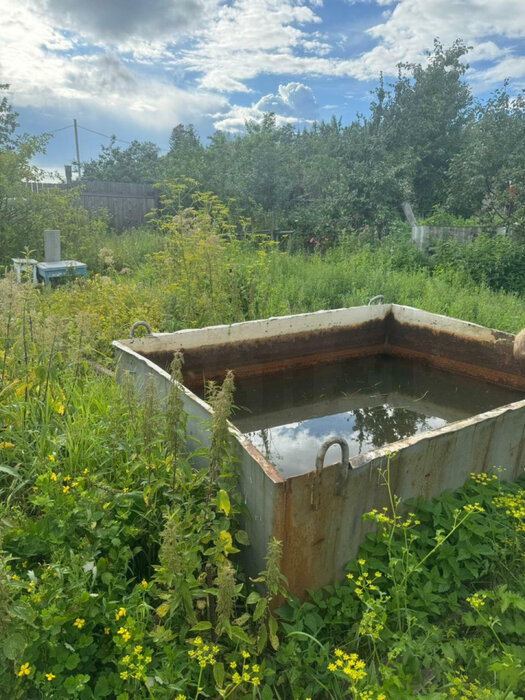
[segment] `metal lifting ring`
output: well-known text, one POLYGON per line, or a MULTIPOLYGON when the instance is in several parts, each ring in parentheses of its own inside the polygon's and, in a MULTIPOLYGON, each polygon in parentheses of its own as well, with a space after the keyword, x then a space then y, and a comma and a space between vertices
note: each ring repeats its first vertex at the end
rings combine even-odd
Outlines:
POLYGON ((144 327, 146 330, 148 335, 152 335, 152 332, 150 327, 148 323, 144 321, 138 321, 134 323, 133 323, 131 327, 130 326, 129 336, 130 338, 134 338, 134 334, 135 330, 139 327, 144 327))
POLYGON ((384 296, 380 294, 381 295, 377 295, 371 298, 368 303, 368 306, 373 305, 377 303, 381 303, 382 304, 384 300, 384 296))
POLYGON ((341 460, 339 472, 336 478, 334 493, 336 495, 340 494, 346 480, 348 474, 349 458, 349 447, 347 441, 343 438, 339 436, 329 436, 319 447, 316 458, 314 483, 312 487, 311 502, 313 508, 317 510, 319 506, 320 492, 320 486, 326 452, 332 445, 337 444, 341 447, 341 460))

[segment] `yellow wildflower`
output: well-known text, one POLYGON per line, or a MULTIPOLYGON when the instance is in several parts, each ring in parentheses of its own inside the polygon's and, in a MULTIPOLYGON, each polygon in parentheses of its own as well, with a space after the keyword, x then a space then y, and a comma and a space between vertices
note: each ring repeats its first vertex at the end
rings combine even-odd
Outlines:
POLYGON ((144 579, 143 579, 140 584, 143 588, 146 588, 148 585, 147 581, 144 579))
POLYGON ((0 449, 5 449, 14 447, 14 444, 10 442, 4 441, 2 442, 0 442, 0 449))
POLYGON ((123 627, 120 627, 117 633, 117 634, 121 635, 125 643, 126 642, 131 638, 131 636, 127 629, 123 627))
POLYGON ((64 494, 68 493, 70 489, 69 485, 65 485, 64 487, 63 485, 63 492, 64 494))
POLYGON ((56 676, 52 673, 46 673, 45 676, 48 681, 52 681, 56 676))
POLYGON ((85 619, 80 618, 76 618, 75 622, 72 624, 75 626, 79 629, 80 629, 84 626, 85 622, 85 619))
POLYGON ((48 458, 49 461, 54 462, 56 461, 56 459, 54 455, 53 454, 49 454, 47 458, 48 458))
POLYGON ((485 600, 487 597, 487 595, 482 593, 476 593, 471 596, 466 598, 466 600, 473 609, 477 610, 485 605, 485 600))
POLYGON ((117 611, 115 615, 115 619, 118 620, 122 617, 126 615, 126 609, 122 607, 120 607, 118 611, 117 611))
POLYGON ((361 558, 361 559, 358 560, 358 564, 362 566, 365 565, 366 561, 366 560, 361 558))
POLYGON ((22 664, 17 674, 18 677, 22 677, 25 675, 29 675, 31 671, 30 665, 29 662, 27 662, 22 664))
POLYGON ((51 480, 55 482, 57 481, 57 475, 53 472, 51 472, 50 477, 51 480))

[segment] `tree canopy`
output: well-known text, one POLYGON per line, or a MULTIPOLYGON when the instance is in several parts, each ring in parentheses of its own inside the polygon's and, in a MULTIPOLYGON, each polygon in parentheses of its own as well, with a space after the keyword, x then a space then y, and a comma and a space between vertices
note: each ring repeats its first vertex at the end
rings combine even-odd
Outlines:
POLYGON ((460 39, 446 49, 437 39, 424 64, 399 63, 397 78, 388 85, 380 75, 366 114, 344 127, 336 117, 327 122, 315 122, 303 130, 280 124, 273 113, 265 114, 261 122, 248 122, 243 135, 231 136, 217 130, 204 146, 192 124, 173 127, 167 154, 159 155, 159 148, 150 142, 134 142, 127 148, 119 148, 114 141, 102 148, 99 157, 84 165, 85 178, 148 183, 190 177, 223 200, 235 200, 243 215, 251 217, 257 230, 292 229, 303 234, 303 241, 313 237, 330 240, 346 230, 372 226, 379 236, 394 218, 401 217, 401 201, 410 201, 418 217, 426 217, 437 209, 458 217, 476 217, 487 222, 512 225, 519 232, 525 227, 521 201, 525 180, 524 97, 511 95, 506 84, 483 103, 474 99, 466 77, 468 48, 460 39))

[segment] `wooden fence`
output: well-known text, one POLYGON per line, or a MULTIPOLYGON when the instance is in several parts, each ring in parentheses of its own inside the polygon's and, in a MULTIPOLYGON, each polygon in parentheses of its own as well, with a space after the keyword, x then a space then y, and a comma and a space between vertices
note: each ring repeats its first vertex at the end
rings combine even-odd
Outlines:
POLYGON ((126 228, 140 226, 145 223, 145 215, 158 206, 158 192, 152 185, 146 184, 93 181, 85 181, 79 183, 75 182, 71 185, 62 183, 54 183, 30 182, 26 183, 30 190, 38 193, 47 191, 54 188, 67 189, 80 185, 80 205, 89 210, 94 211, 105 209, 109 212, 111 221, 117 231, 121 231, 126 228))
POLYGON ((97 210, 103 208, 108 210, 113 224, 118 231, 123 229, 144 224, 146 214, 156 207, 158 202, 157 192, 151 185, 143 184, 91 181, 82 183, 82 189, 80 193, 80 201, 82 206, 89 210, 97 210))

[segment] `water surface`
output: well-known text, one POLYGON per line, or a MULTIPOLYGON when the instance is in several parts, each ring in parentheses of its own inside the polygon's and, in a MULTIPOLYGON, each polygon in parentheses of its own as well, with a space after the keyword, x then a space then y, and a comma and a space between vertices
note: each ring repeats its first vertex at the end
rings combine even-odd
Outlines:
MULTIPOLYGON (((324 439, 335 433, 348 441, 351 457, 409 436, 439 427, 523 398, 523 393, 471 378, 446 372, 424 365, 383 355, 348 360, 333 364, 236 379, 234 423, 281 473, 287 477, 311 471, 314 467, 318 447, 324 439)), ((334 446, 327 452, 325 464, 340 460, 340 449, 334 446)))

